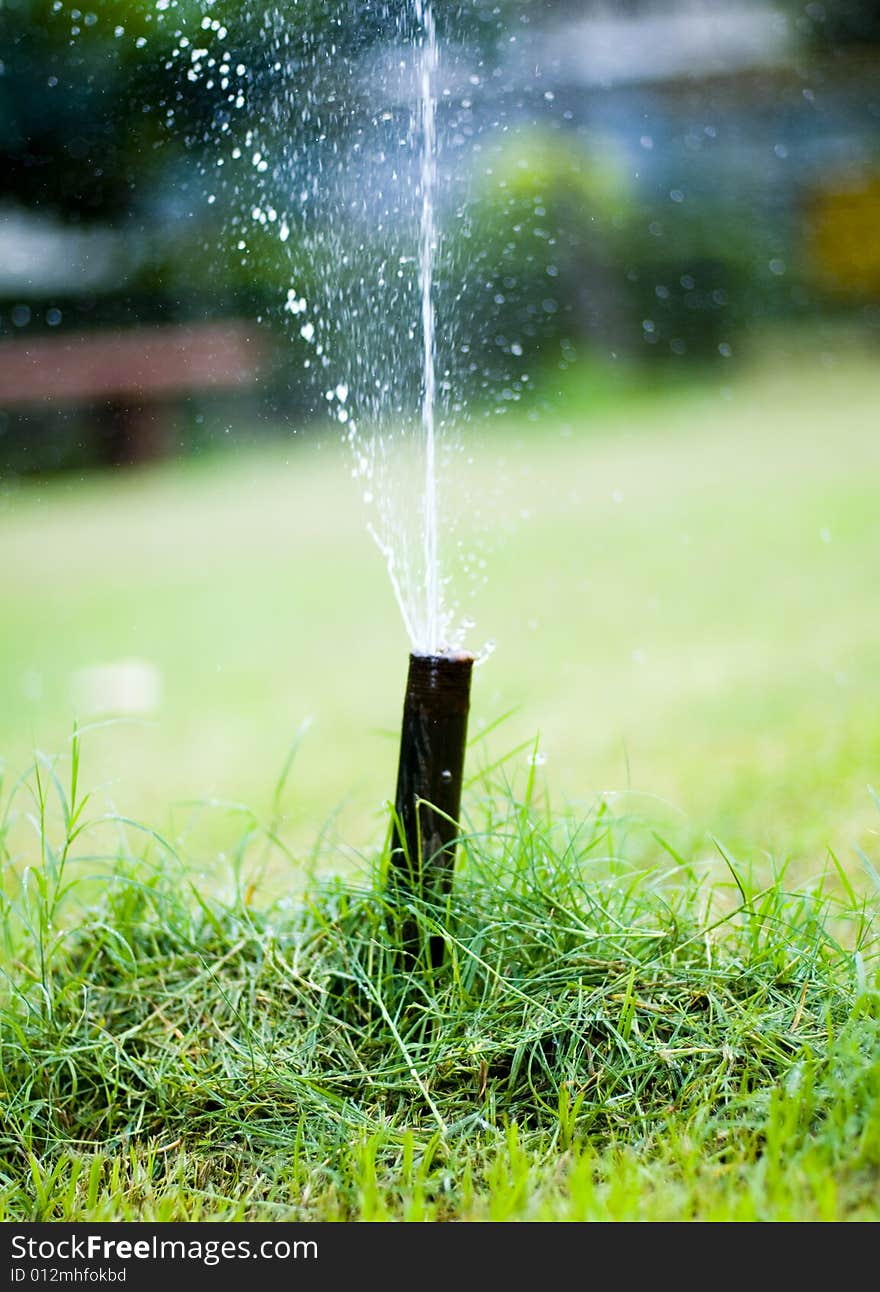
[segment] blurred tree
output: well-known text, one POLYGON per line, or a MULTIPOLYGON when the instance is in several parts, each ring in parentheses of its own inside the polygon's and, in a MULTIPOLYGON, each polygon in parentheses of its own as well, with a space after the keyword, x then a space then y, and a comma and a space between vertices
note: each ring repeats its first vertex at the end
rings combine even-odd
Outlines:
MULTIPOLYGON (((394 33, 413 12, 411 0, 364 4, 348 0, 301 0, 297 5, 255 7, 238 0, 223 5, 223 20, 213 18, 213 0, 158 0, 151 6, 128 0, 102 0, 94 9, 64 0, 5 0, 0 9, 0 154, 0 205, 56 216, 65 225, 113 225, 140 242, 146 253, 131 258, 145 267, 125 282, 136 315, 203 309, 207 292, 215 309, 233 308, 243 292, 249 306, 278 288, 278 256, 267 248, 242 267, 232 245, 220 237, 221 227, 241 211, 246 184, 214 184, 216 210, 206 205, 207 177, 221 142, 231 147, 255 128, 296 113, 297 148, 344 133, 368 109, 351 85, 351 60, 394 33), (192 56, 203 39, 213 41, 219 27, 227 74, 213 73, 210 54, 201 64, 192 56), (298 110, 301 99, 313 104, 310 116, 298 110)), ((492 43, 509 11, 523 6, 467 4, 437 6, 439 26, 492 43)))
MULTIPOLYGON (((266 392, 280 405, 305 407, 316 393, 293 360, 307 358, 300 322, 286 307, 288 286, 324 304, 366 297, 362 280, 386 232, 354 219, 328 178, 347 168, 350 191, 377 179, 367 160, 353 170, 361 138, 379 138, 388 108, 388 137, 410 118, 411 87, 391 91, 381 48, 393 35, 417 31, 414 0, 304 0, 260 6, 236 0, 80 0, 2 0, 0 7, 0 213, 13 237, 23 214, 56 240, 72 229, 116 238, 103 282, 93 273, 61 288, 0 278, 0 334, 58 326, 75 329, 148 320, 184 320, 240 314, 287 333, 289 361, 266 392)), ((704 187, 691 204, 670 200, 669 165, 697 165, 684 124, 674 125, 676 88, 657 90, 649 110, 668 117, 678 153, 654 151, 651 185, 634 183, 625 145, 641 106, 623 90, 608 93, 625 110, 603 135, 591 121, 599 91, 578 90, 576 127, 544 103, 545 83, 517 84, 509 49, 530 29, 609 10, 575 0, 434 0, 446 71, 469 86, 468 58, 483 74, 469 126, 474 155, 450 153, 437 296, 449 366, 444 380, 461 392, 518 395, 523 370, 568 363, 580 347, 673 359, 720 354, 750 316, 784 314, 800 296, 791 257, 767 246, 792 240, 783 215, 704 187)), ((796 28, 816 49, 865 52, 880 37, 878 7, 863 0, 786 0, 796 28)), ((729 98, 728 157, 745 142, 749 87, 746 83, 729 98)), ((441 97, 440 113, 455 113, 468 92, 441 97)), ((641 5, 620 2, 613 11, 637 20, 641 5)), ((347 340, 353 352, 362 338, 356 322, 347 340)), ((777 128, 769 116, 759 131, 777 128)))
POLYGON ((469 263, 466 273, 448 272, 450 280, 463 279, 464 287, 450 309, 475 323, 467 348, 468 363, 459 380, 473 391, 491 391, 501 384, 517 393, 519 376, 526 367, 566 364, 581 341, 606 353, 621 341, 625 288, 620 242, 623 221, 632 204, 632 189, 618 148, 595 133, 587 138, 535 127, 502 138, 493 150, 491 167, 478 186, 463 231, 466 247, 451 245, 449 257, 466 257, 469 263))

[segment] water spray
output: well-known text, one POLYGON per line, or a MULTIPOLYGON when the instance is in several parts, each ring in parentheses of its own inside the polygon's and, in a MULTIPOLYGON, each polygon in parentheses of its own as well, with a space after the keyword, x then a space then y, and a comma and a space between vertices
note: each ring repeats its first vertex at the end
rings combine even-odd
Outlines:
POLYGON ((408 904, 412 913, 402 916, 401 938, 405 959, 410 968, 421 958, 437 968, 443 960, 444 938, 435 935, 423 941, 417 910, 441 905, 451 894, 457 842, 471 684, 474 656, 464 651, 441 654, 411 654, 404 702, 389 879, 397 909, 403 911, 408 904))

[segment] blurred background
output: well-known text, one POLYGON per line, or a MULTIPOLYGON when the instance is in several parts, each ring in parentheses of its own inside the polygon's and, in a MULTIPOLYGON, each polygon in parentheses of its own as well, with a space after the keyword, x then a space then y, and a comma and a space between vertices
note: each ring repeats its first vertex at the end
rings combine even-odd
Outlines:
MULTIPOLYGON (((451 338, 444 411, 459 423, 468 486, 454 536, 479 571, 475 639, 496 645, 474 680, 472 770, 499 764, 516 785, 536 761, 553 802, 591 806, 602 796, 700 848, 712 832, 755 857, 790 855, 811 867, 831 848, 849 863, 876 843, 880 748, 880 10, 867 0, 522 0, 438 6, 442 335, 451 338)), ((0 754, 13 780, 35 747, 63 755, 74 720, 87 729, 86 773, 105 802, 212 848, 239 829, 242 803, 264 816, 292 742, 300 742, 284 798, 284 829, 297 850, 326 837, 337 856, 370 847, 385 832, 408 647, 385 569, 367 534, 361 491, 291 304, 291 278, 329 314, 355 291, 335 254, 354 234, 336 218, 347 189, 309 159, 331 157, 359 192, 397 177, 396 159, 359 159, 363 120, 394 115, 407 95, 389 79, 405 3, 362 7, 313 1, 258 9, 243 1, 3 0, 0 24, 0 754), (291 227, 268 202, 258 131, 279 143, 280 174, 291 227), (338 69, 353 105, 337 109, 329 68, 338 69), (283 234, 255 242, 246 229, 267 221, 283 234)), ((358 251, 381 246, 384 211, 357 228, 358 251)), ((376 350, 391 298, 374 296, 376 350)))

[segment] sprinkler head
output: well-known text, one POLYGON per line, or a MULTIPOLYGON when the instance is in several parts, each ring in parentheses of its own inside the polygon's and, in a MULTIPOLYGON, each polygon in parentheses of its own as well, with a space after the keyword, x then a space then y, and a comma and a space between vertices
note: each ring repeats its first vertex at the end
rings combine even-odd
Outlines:
MULTIPOLYGON (((454 867, 466 742, 473 654, 457 651, 438 654, 411 654, 404 702, 391 855, 391 877, 398 907, 414 898, 417 905, 439 906, 451 893, 454 867)), ((403 951, 411 967, 423 948, 417 919, 407 913, 402 922, 403 951)), ((442 961, 444 948, 442 936, 428 939, 427 956, 436 968, 442 961)))

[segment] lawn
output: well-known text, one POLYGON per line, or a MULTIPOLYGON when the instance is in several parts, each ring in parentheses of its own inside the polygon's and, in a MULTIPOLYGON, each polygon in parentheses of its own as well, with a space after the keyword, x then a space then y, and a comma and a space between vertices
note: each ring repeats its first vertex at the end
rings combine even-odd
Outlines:
POLYGON ((7 766, 0 816, 0 1220, 878 1220, 880 1165, 880 984, 877 927, 880 724, 880 465, 874 368, 853 358, 847 365, 751 369, 736 380, 607 400, 578 388, 536 421, 499 421, 473 437, 467 486, 474 534, 458 531, 487 561, 474 644, 492 636, 498 647, 476 673, 458 869, 450 902, 405 904, 387 882, 387 827, 408 644, 344 456, 328 434, 123 476, 24 485, 3 493, 2 747, 7 766), (399 956, 402 922, 445 945, 444 965, 414 973, 399 956))
MULTIPOLYGON (((557 801, 590 807, 601 796, 658 821, 677 838, 700 847, 710 832, 751 857, 792 857, 811 873, 831 847, 848 867, 875 836, 878 816, 867 787, 880 781, 880 438, 876 421, 880 380, 869 358, 749 369, 725 386, 714 380, 662 396, 599 401, 585 382, 536 421, 496 419, 474 430, 461 476, 473 520, 456 534, 486 561, 486 582, 472 602, 475 647, 492 638, 498 647, 475 675, 470 735, 495 727, 471 749, 472 772, 517 748, 523 769, 538 739, 542 772, 557 801)), ((396 745, 408 646, 381 557, 366 533, 367 510, 330 429, 265 447, 133 473, 6 486, 0 497, 0 560, 4 573, 0 666, 0 751, 11 776, 23 769, 35 747, 53 754, 66 750, 74 718, 84 726, 108 715, 83 682, 83 671, 125 660, 144 661, 153 695, 123 698, 121 722, 86 733, 82 774, 108 804, 209 852, 238 834, 237 803, 265 815, 291 743, 304 731, 283 804, 282 834, 298 850, 326 834, 331 867, 381 841, 394 784, 396 745)))

